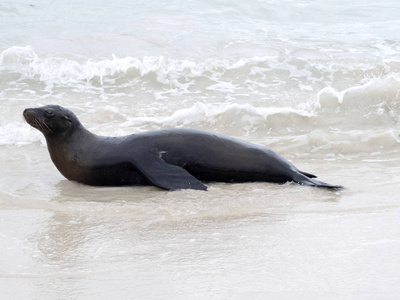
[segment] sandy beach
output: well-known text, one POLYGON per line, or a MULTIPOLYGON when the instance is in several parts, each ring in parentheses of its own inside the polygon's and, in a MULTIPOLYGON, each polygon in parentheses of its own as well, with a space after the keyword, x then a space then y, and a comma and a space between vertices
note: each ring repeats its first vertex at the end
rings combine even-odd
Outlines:
POLYGON ((7 299, 106 299, 111 297, 132 298, 148 298, 201 299, 205 297, 242 299, 248 297, 255 299, 267 297, 285 299, 294 297, 334 299, 375 298, 395 299, 400 290, 397 285, 399 265, 396 260, 400 242, 398 192, 398 160, 367 162, 359 160, 327 162, 323 160, 314 161, 303 165, 333 182, 341 182, 347 187, 340 192, 291 184, 281 185, 262 183, 236 184, 210 184, 208 192, 194 191, 166 192, 153 187, 103 188, 85 186, 63 179, 48 158, 47 149, 37 144, 18 148, 2 147, 2 152, 12 151, 12 159, 1 156, 1 164, 8 174, 2 177, 0 200, 2 257, 0 287, 7 299))

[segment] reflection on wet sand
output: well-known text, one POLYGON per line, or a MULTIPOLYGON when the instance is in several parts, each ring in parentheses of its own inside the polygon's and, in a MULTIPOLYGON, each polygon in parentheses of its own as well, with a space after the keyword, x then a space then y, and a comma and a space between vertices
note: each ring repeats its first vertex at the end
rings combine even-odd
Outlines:
MULTIPOLYGON (((186 191, 166 192, 151 187, 137 188, 98 188, 86 186, 63 180, 55 186, 59 194, 52 198, 48 206, 52 213, 40 235, 35 235, 37 246, 41 253, 37 260, 38 265, 51 265, 53 285, 46 289, 46 296, 68 295, 73 286, 77 297, 97 278, 103 280, 109 276, 127 278, 139 276, 138 284, 144 286, 142 293, 148 293, 154 277, 156 285, 170 282, 164 278, 170 265, 175 277, 187 276, 193 269, 196 276, 228 270, 240 256, 241 247, 245 248, 266 239, 263 243, 267 242, 279 224, 287 222, 291 217, 292 204, 296 201, 294 196, 308 198, 311 203, 318 197, 323 203, 336 202, 341 197, 340 193, 291 185, 279 185, 267 184, 269 189, 265 189, 265 184, 211 184, 209 192, 186 191), (282 199, 289 189, 294 199, 282 199), (216 272, 215 265, 221 265, 222 269, 216 272), (246 228, 256 229, 247 232, 246 228), (259 225, 263 227, 260 233, 259 225)), ((40 279, 38 285, 44 284, 40 279)))
MULTIPOLYGON (((111 297, 133 295, 139 298, 213 297, 230 298, 250 296, 259 297, 286 297, 318 295, 327 291, 339 296, 366 290, 373 296, 378 287, 393 291, 398 266, 393 263, 400 242, 398 213, 400 209, 395 200, 396 190, 389 189, 397 180, 395 176, 383 180, 362 175, 377 170, 382 166, 373 163, 359 166, 357 175, 350 176, 343 191, 330 191, 290 184, 282 185, 260 183, 242 184, 209 184, 209 192, 189 191, 167 192, 151 187, 97 188, 62 180, 52 186, 42 186, 42 199, 16 195, 13 200, 2 199, 2 205, 14 208, 1 211, 0 225, 6 260, 2 264, 4 270, 2 286, 23 298, 53 299, 58 298, 93 298, 106 299, 111 297), (27 288, 18 290, 9 280, 26 284, 27 288)), ((353 171, 354 163, 350 166, 343 164, 333 172, 339 178, 353 171)), ((41 191, 36 185, 26 188, 35 195, 41 191)), ((312 169, 323 169, 325 165, 312 165, 312 169)))

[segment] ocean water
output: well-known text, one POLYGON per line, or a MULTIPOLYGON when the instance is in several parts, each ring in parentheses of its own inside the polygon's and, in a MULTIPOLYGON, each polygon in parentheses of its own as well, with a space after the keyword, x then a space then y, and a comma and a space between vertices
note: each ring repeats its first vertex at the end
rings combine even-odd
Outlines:
POLYGON ((0 212, 0 289, 5 299, 227 299, 292 299, 296 297, 307 299, 396 299, 400 291, 400 265, 397 258, 400 253, 400 157, 400 3, 396 1, 299 0, 261 1, 192 0, 184 1, 14 1, 0 3, 0 212), (23 121, 22 110, 47 104, 58 104, 73 110, 88 129, 100 135, 124 135, 162 128, 179 127, 197 128, 233 136, 271 148, 290 160, 302 170, 317 174, 322 181, 346 186, 343 191, 329 191, 290 184, 278 185, 263 183, 229 184, 211 183, 207 192, 191 191, 165 192, 152 187, 94 188, 66 181, 52 164, 42 135, 23 121))

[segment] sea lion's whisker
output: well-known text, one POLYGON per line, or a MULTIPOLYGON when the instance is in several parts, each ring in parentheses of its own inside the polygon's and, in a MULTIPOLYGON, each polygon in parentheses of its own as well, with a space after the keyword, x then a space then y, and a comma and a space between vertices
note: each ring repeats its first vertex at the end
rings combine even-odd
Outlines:
POLYGON ((32 123, 31 124, 45 132, 49 133, 53 133, 53 132, 49 126, 45 123, 41 121, 37 118, 32 116, 28 116, 27 119, 28 123, 32 123))
POLYGON ((48 132, 53 133, 53 132, 50 128, 46 123, 42 123, 43 126, 48 132))

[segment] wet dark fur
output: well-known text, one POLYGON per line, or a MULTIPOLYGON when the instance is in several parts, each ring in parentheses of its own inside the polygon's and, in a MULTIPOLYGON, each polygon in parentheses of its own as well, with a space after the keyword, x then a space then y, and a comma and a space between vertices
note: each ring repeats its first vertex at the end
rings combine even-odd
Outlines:
POLYGON ((204 131, 188 129, 172 129, 153 131, 121 137, 106 137, 98 136, 85 129, 78 119, 70 110, 54 105, 50 105, 38 108, 26 109, 23 114, 28 123, 42 132, 46 139, 51 158, 58 170, 68 179, 91 185, 113 186, 130 185, 154 185, 167 190, 188 189, 207 190, 206 186, 201 182, 243 182, 262 181, 280 183, 291 181, 306 185, 337 189, 342 187, 314 180, 315 175, 299 171, 295 166, 273 151, 267 148, 225 136, 204 131))

